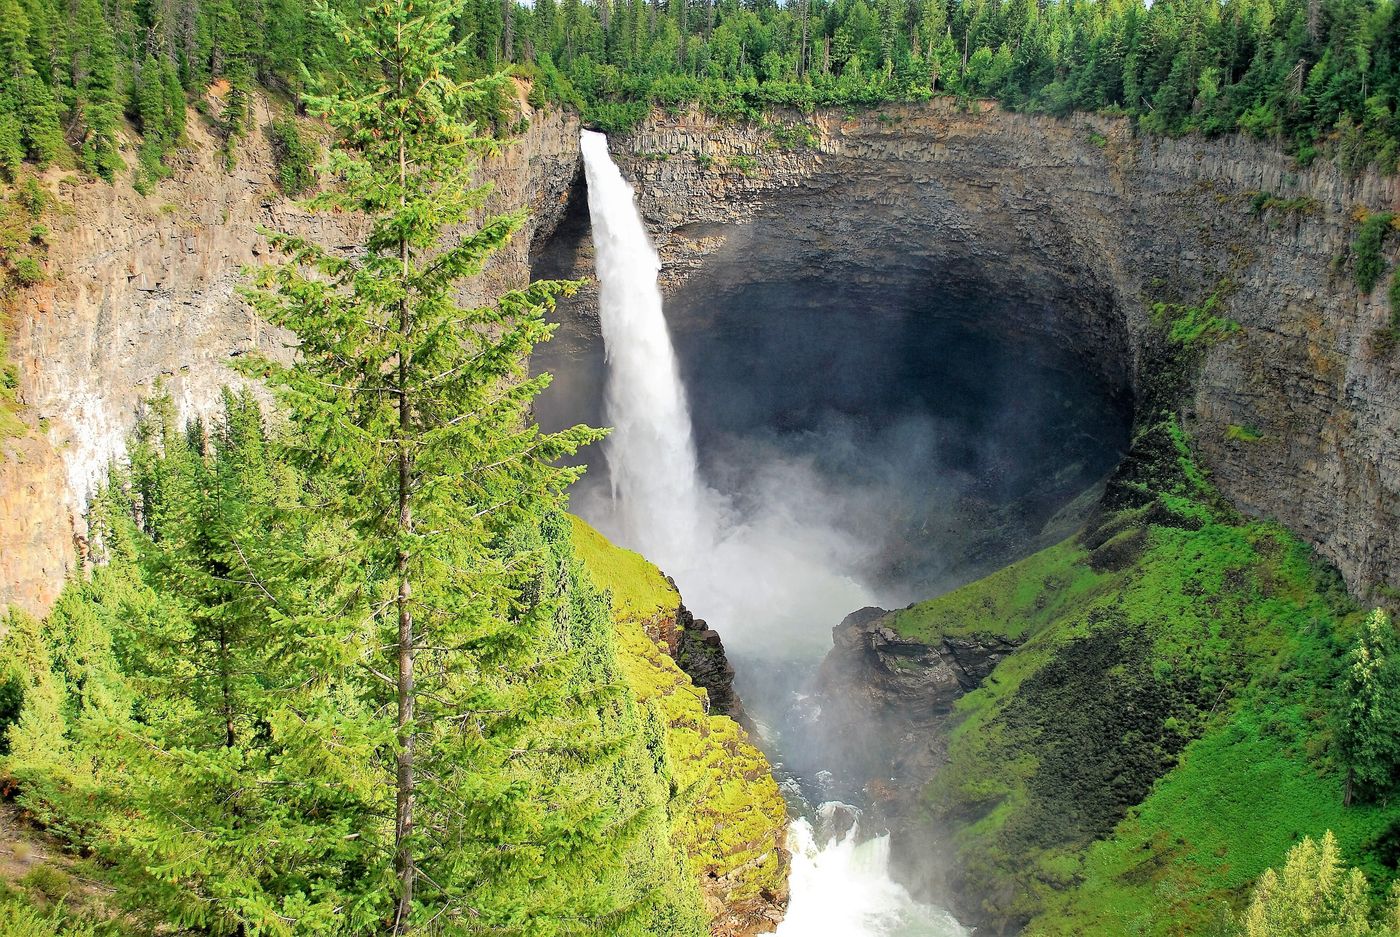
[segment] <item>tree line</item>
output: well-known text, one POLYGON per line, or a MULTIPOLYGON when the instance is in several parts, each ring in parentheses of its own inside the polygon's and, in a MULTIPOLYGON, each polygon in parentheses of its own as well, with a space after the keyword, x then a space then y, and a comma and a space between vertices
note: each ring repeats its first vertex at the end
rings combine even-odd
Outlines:
MULTIPOLYGON (((1242 131, 1279 141, 1306 162, 1322 152, 1354 171, 1371 164, 1392 172, 1400 155, 1400 126, 1394 118, 1400 87, 1400 36, 1393 3, 1352 0, 816 0, 539 0, 530 7, 511 0, 463 0, 450 11, 453 36, 464 45, 457 78, 509 68, 535 80, 538 99, 572 103, 603 129, 626 130, 653 105, 701 104, 721 113, 755 116, 768 106, 868 105, 948 94, 962 98, 993 97, 1013 108, 1057 114, 1078 110, 1126 114, 1151 133, 1242 131)), ((315 0, 0 0, 0 172, 12 175, 20 162, 74 162, 94 175, 111 179, 122 167, 116 139, 124 119, 142 134, 138 168, 142 178, 160 177, 165 155, 182 141, 185 101, 205 108, 211 88, 222 102, 209 119, 230 150, 247 130, 247 96, 257 83, 285 94, 299 108, 307 76, 334 70, 340 51, 312 11, 315 0)), ((478 105, 483 115, 502 115, 500 91, 478 105)))

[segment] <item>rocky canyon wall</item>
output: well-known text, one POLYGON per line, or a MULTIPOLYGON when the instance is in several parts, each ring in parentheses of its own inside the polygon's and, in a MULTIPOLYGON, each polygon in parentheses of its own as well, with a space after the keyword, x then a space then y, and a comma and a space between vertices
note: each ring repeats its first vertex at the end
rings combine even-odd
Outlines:
MULTIPOLYGON (((1396 180, 1367 175, 1347 179, 1326 163, 1302 170, 1269 145, 1236 138, 1167 140, 1134 136, 1124 121, 1085 116, 1061 120, 1008 113, 984 102, 968 111, 943 100, 867 111, 777 115, 764 125, 661 112, 613 147, 638 193, 662 256, 668 291, 681 294, 689 282, 727 291, 782 277, 918 289, 930 285, 1003 297, 997 318, 976 324, 992 334, 1029 334, 1073 348, 1086 367, 1127 388, 1138 382, 1155 301, 1199 302, 1223 285, 1224 310, 1242 329, 1205 352, 1188 418, 1193 437, 1220 488, 1246 512, 1275 517, 1316 544, 1360 594, 1400 580, 1400 356, 1378 352, 1373 340, 1390 317, 1384 289, 1360 296, 1346 261, 1357 206, 1386 209, 1400 200, 1396 180), (1303 207, 1254 211, 1254 194, 1264 192, 1303 207)), ((128 187, 50 181, 59 196, 47 285, 28 293, 15 319, 11 346, 35 435, 14 443, 0 470, 0 602, 42 611, 74 560, 74 513, 131 428, 141 399, 160 381, 186 412, 206 411, 233 376, 226 362, 248 349, 277 350, 283 340, 255 321, 235 295, 242 265, 267 258, 257 225, 288 228, 330 240, 351 232, 343 220, 309 215, 276 193, 268 142, 254 133, 231 174, 219 167, 215 142, 195 124, 194 144, 172 178, 144 197, 128 187)), ((499 204, 529 204, 533 219, 488 275, 488 284, 519 282, 540 233, 552 230, 577 175, 576 119, 553 113, 538 116, 489 171, 499 204)))
MULTIPOLYGON (((1302 170, 1270 145, 1240 138, 1171 140, 1135 136, 1125 121, 1089 116, 1057 119, 1004 112, 988 102, 963 110, 950 99, 867 111, 774 115, 764 125, 727 122, 693 113, 657 114, 631 136, 612 142, 657 241, 669 292, 684 297, 689 281, 717 291, 780 279, 918 289, 962 290, 1003 297, 996 317, 975 325, 994 334, 1031 335, 1072 347, 1085 367, 1126 388, 1141 388, 1155 302, 1198 304, 1215 292, 1240 331, 1203 351, 1187 426, 1217 485, 1243 512, 1275 518, 1314 543, 1360 595, 1400 585, 1400 353, 1380 351, 1374 340, 1391 316, 1384 288, 1360 295, 1347 256, 1358 207, 1385 211, 1400 198, 1396 180, 1372 175, 1347 178, 1326 162, 1302 170), (1264 208, 1260 193, 1294 203, 1264 208)), ((703 316, 703 298, 687 306, 703 316)))
MULTIPOLYGON (((10 351, 20 374, 19 394, 33 431, 25 438, 0 443, 0 610, 8 604, 38 614, 47 610, 82 551, 82 508, 112 459, 119 457, 143 402, 163 386, 185 417, 215 409, 221 387, 242 380, 228 367, 232 358, 255 349, 273 355, 286 354, 285 337, 257 320, 237 295, 245 266, 271 260, 259 227, 306 234, 333 246, 355 243, 356 223, 345 216, 313 215, 281 195, 266 129, 273 116, 266 99, 255 102, 255 130, 239 146, 237 168, 225 171, 218 145, 201 118, 191 113, 191 142, 171 177, 142 196, 124 180, 115 185, 84 183, 57 171, 45 176, 58 204, 46 220, 52 232, 45 284, 24 294, 13 317, 10 351)), ((481 282, 483 292, 524 283, 532 240, 557 222, 577 168, 577 117, 555 111, 533 115, 528 130, 483 168, 494 187, 492 209, 531 208, 525 229, 495 258, 481 282)))

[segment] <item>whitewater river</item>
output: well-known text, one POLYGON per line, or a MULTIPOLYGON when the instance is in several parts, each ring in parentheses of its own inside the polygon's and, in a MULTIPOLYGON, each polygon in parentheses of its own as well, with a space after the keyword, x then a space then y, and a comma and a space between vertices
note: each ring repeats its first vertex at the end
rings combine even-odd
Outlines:
MULTIPOLYGON (((661 265, 634 202, 633 191, 611 159, 605 135, 585 131, 581 138, 607 364, 605 416, 613 431, 604 444, 611 480, 611 497, 579 505, 580 510, 621 544, 644 553, 675 578, 689 606, 718 629, 740 662, 771 657, 779 645, 791 660, 815 663, 829 642, 829 628, 850 611, 876 601, 846 570, 847 543, 784 496, 800 486, 800 475, 773 465, 774 497, 765 509, 743 513, 701 478, 686 395, 666 322, 657 277, 661 265)), ((890 876, 888 836, 861 837, 858 826, 845 836, 817 836, 826 808, 818 807, 792 822, 789 837, 792 853, 791 902, 778 937, 956 937, 967 933, 944 910, 918 903, 890 876)))

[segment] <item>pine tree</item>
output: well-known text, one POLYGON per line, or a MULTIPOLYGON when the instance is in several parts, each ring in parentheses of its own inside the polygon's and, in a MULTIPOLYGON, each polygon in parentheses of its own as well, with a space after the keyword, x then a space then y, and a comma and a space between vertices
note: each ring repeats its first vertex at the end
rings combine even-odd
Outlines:
POLYGON ((373 932, 387 911, 386 881, 375 872, 385 845, 374 755, 390 738, 388 722, 376 717, 358 663, 367 656, 355 601, 319 572, 344 535, 335 519, 296 509, 302 498, 302 479, 278 460, 252 396, 225 394, 223 419, 180 430, 168 397, 155 400, 132 448, 128 495, 111 490, 102 539, 129 544, 164 611, 155 617, 124 614, 111 624, 136 704, 132 718, 106 720, 100 741, 88 739, 85 750, 142 778, 142 783, 106 793, 113 806, 99 849, 114 863, 126 901, 181 926, 219 933, 313 934, 373 932))
POLYGON ((1394 895, 1381 920, 1373 923, 1366 877, 1359 869, 1345 867, 1335 835, 1329 829, 1319 841, 1306 837, 1289 851, 1282 871, 1267 870, 1255 886, 1250 903, 1240 921, 1240 937, 1400 937, 1392 922, 1399 920, 1400 906, 1394 895))
POLYGON ((110 181, 125 167, 119 153, 117 130, 121 115, 120 93, 118 88, 115 38, 99 4, 94 0, 79 0, 75 32, 71 36, 74 67, 75 109, 76 123, 81 133, 79 151, 83 166, 89 173, 110 181))
POLYGON ((396 713, 397 740, 386 768, 395 792, 394 869, 398 886, 394 933, 425 926, 497 933, 645 933, 640 921, 653 914, 677 915, 683 903, 637 887, 669 859, 660 798, 638 795, 646 765, 627 761, 634 726, 614 733, 616 680, 596 662, 607 657, 564 630, 568 590, 562 588, 538 533, 577 473, 553 462, 602 434, 583 428, 545 435, 530 420, 529 405, 548 377, 528 378, 525 356, 553 330, 542 319, 563 283, 535 283, 479 307, 462 307, 455 296, 522 224, 519 212, 472 224, 488 193, 471 182, 471 163, 495 146, 456 116, 491 94, 499 78, 454 82, 459 48, 449 42, 453 7, 444 1, 385 0, 367 7, 359 23, 332 19, 348 60, 365 69, 346 73, 334 95, 308 99, 339 137, 329 168, 341 184, 312 203, 367 215, 371 225, 364 247, 351 258, 289 235, 269 235, 291 262, 262 271, 251 298, 263 316, 297 335, 297 364, 250 363, 278 391, 304 441, 304 463, 314 475, 333 480, 358 537, 344 555, 344 575, 360 582, 390 657, 374 668, 396 713))
POLYGON ((1346 798, 1348 802, 1355 796, 1370 799, 1385 797, 1394 788, 1400 768, 1400 650, 1391 621, 1383 610, 1377 608, 1367 618, 1349 657, 1349 665, 1341 692, 1344 707, 1338 737, 1339 750, 1348 772, 1346 798))
POLYGON ((56 159, 63 150, 64 144, 59 124, 59 110, 51 93, 43 84, 34 66, 30 47, 31 39, 28 16, 16 0, 0 0, 0 125, 10 122, 11 130, 0 129, 0 168, 12 175, 17 166, 13 154, 20 152, 42 165, 56 159))

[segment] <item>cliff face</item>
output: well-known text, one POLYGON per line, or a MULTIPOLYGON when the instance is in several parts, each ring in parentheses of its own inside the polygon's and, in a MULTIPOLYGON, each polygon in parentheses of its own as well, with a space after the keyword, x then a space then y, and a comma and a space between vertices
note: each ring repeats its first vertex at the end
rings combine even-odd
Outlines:
MULTIPOLYGON (((197 116, 190 117, 192 143, 172 176, 143 197, 128 185, 83 184, 48 174, 59 207, 45 219, 52 231, 47 283, 26 293, 16 311, 10 349, 20 373, 20 398, 35 429, 30 438, 4 443, 6 458, 0 459, 0 601, 41 615, 55 597, 82 550, 82 508, 110 461, 121 453, 142 401, 163 385, 186 417, 215 408, 221 386, 240 382, 227 363, 244 352, 284 353, 284 338, 255 319, 237 296, 244 266, 270 260, 259 226, 307 234, 329 244, 353 243, 354 223, 341 217, 311 215, 280 195, 265 129, 272 117, 265 100, 256 102, 256 131, 240 146, 237 169, 224 171, 215 141, 197 116)), ((535 235, 557 223, 577 160, 577 119, 553 111, 534 116, 526 133, 483 170, 495 187, 493 208, 530 207, 526 229, 494 261, 483 280, 484 288, 521 285, 528 274, 529 247, 535 235)))
MULTIPOLYGON (((1300 171, 1270 147, 1245 140, 1136 139, 1121 121, 1087 117, 1060 120, 1007 113, 985 103, 971 114, 939 101, 848 116, 834 111, 780 118, 766 128, 686 114, 657 116, 613 148, 637 188, 673 293, 704 266, 707 288, 735 289, 773 275, 881 283, 899 277, 1001 296, 1003 316, 980 327, 1061 342, 1107 380, 1134 386, 1156 300, 1198 302, 1225 283, 1225 313, 1242 325, 1239 334, 1209 349, 1200 368, 1189 429, 1218 486, 1246 512, 1275 517, 1318 546, 1360 594, 1400 580, 1400 356, 1377 354, 1372 340, 1390 316, 1383 289, 1360 297, 1345 263, 1355 205, 1384 208, 1400 199, 1396 180, 1368 176, 1347 180, 1327 164, 1300 171), (1301 211, 1250 210, 1255 192, 1315 200, 1301 211)), ((0 602, 42 611, 74 561, 74 514, 131 428, 139 401, 161 380, 187 413, 207 409, 232 376, 227 359, 255 347, 275 351, 281 339, 255 321, 235 296, 241 266, 267 257, 256 226, 288 228, 334 241, 344 223, 306 214, 277 195, 270 149, 260 133, 250 137, 232 174, 217 167, 214 141, 193 121, 194 145, 172 178, 144 197, 125 186, 54 183, 63 210, 55 222, 49 284, 28 293, 15 319, 12 353, 20 367, 22 399, 46 431, 21 445, 0 473, 0 602)), ((576 120, 554 113, 538 115, 525 135, 488 169, 500 204, 529 204, 533 220, 490 271, 489 283, 515 283, 526 274, 530 246, 557 223, 577 171, 576 120)))
MULTIPOLYGON (((969 113, 942 99, 927 105, 892 106, 854 116, 835 111, 775 118, 767 127, 661 113, 613 148, 638 196, 662 257, 667 288, 684 298, 689 280, 709 290, 736 289, 777 276, 821 282, 905 283, 910 290, 937 277, 943 289, 1002 297, 996 319, 976 324, 993 333, 1035 336, 1074 349, 1084 367, 1129 390, 1142 391, 1155 301, 1197 305, 1219 289, 1225 315, 1239 323, 1241 331, 1203 352, 1187 427, 1215 483, 1244 512, 1276 518, 1317 546, 1360 595, 1400 579, 1400 355, 1377 353, 1372 341, 1390 317, 1384 289, 1359 296, 1346 259, 1356 205, 1385 210, 1400 197, 1396 180, 1373 176, 1345 179, 1326 163, 1301 171, 1270 146, 1241 139, 1136 139, 1125 122, 1088 116, 1063 120, 1007 113, 985 102, 969 113), (1256 193, 1303 200, 1290 209, 1252 207, 1256 193)), ((700 300, 671 306, 701 310, 700 300)))

